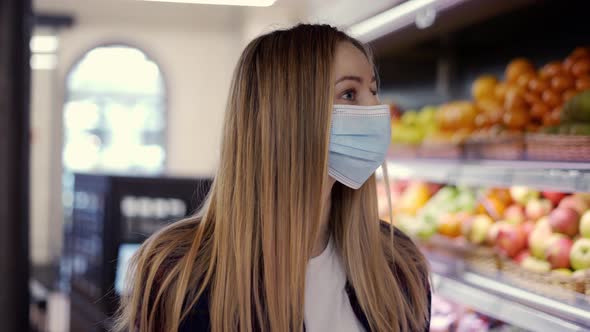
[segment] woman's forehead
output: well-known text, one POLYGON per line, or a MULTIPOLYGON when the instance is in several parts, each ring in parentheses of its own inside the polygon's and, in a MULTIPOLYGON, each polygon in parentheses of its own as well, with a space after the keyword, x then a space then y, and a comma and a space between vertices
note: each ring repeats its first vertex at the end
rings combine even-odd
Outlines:
POLYGON ((334 61, 334 76, 351 75, 363 76, 370 80, 373 75, 373 67, 366 55, 354 45, 349 42, 341 42, 337 44, 334 61))

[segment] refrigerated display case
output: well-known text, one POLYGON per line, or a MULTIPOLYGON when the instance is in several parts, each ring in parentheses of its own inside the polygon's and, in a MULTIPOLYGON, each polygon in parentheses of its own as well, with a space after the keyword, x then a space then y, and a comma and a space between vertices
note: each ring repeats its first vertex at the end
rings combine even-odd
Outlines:
MULTIPOLYGON (((370 41, 375 53, 381 81, 381 99, 402 112, 392 112, 392 146, 387 159, 387 174, 398 182, 390 184, 393 201, 393 222, 416 239, 431 264, 433 289, 437 294, 489 316, 528 331, 590 331, 590 277, 586 269, 569 267, 565 275, 534 270, 559 270, 545 258, 532 257, 523 266, 514 252, 500 251, 508 248, 488 242, 486 236, 464 234, 462 227, 480 213, 491 219, 480 223, 503 223, 505 206, 499 212, 494 199, 486 199, 486 191, 493 189, 528 188, 533 191, 566 193, 571 196, 590 192, 590 117, 590 105, 584 105, 590 93, 590 25, 585 24, 590 7, 588 1, 514 1, 510 7, 501 1, 410 1, 403 7, 412 9, 400 16, 413 18, 396 28, 396 24, 384 24, 370 41), (455 211, 441 211, 449 208, 448 201, 429 208, 429 202, 443 199, 433 197, 441 190, 450 192, 455 211), (435 12, 434 23, 422 28, 417 19, 430 10, 435 12), (437 211, 452 214, 455 219, 432 214, 437 211)), ((565 242, 575 242, 584 237, 579 230, 566 236, 565 242)), ((380 209, 383 219, 390 219, 388 207, 381 203, 380 209)), ((391 12, 382 14, 373 24, 395 17, 391 12)), ((386 192, 381 185, 378 192, 383 199, 386 192)), ((526 204, 520 204, 516 209, 526 210, 526 204)), ((583 212, 578 210, 578 223, 583 212)))
POLYGON ((147 237, 169 224, 193 213, 200 207, 208 192, 211 184, 210 179, 160 177, 156 178, 91 174, 74 174, 73 203, 71 221, 71 226, 66 229, 64 253, 62 259, 62 265, 69 268, 62 268, 60 278, 68 285, 71 304, 70 327, 71 331, 106 331, 111 329, 111 317, 116 310, 129 258, 147 237))
MULTIPOLYGON (((393 221, 396 226, 414 238, 430 263, 434 293, 494 318, 529 331, 590 331, 590 266, 590 262, 574 262, 573 254, 575 243, 590 242, 581 225, 590 221, 590 203, 587 193, 572 191, 565 194, 554 189, 563 187, 563 176, 553 177, 554 170, 547 170, 544 187, 553 191, 542 191, 533 187, 515 186, 503 188, 505 179, 478 182, 476 177, 463 178, 460 172, 453 173, 453 180, 443 185, 419 180, 429 177, 422 168, 419 176, 398 167, 395 162, 390 162, 389 176, 393 179, 390 185, 393 199, 393 221), (571 222, 575 224, 574 234, 566 235, 567 230, 558 225, 560 216, 555 211, 571 208, 583 209, 571 222), (552 226, 547 233, 542 233, 547 224, 552 226), (501 203, 503 194, 509 201, 501 203), (554 241, 565 240, 564 246, 554 241), (528 200, 521 203, 518 199, 528 200)), ((384 181, 379 183, 380 212, 383 219, 389 219, 389 209, 384 181)))
POLYGON ((519 328, 501 321, 477 311, 470 307, 450 300, 442 296, 435 294, 432 298, 432 314, 430 331, 433 332, 527 332, 526 329, 519 328))

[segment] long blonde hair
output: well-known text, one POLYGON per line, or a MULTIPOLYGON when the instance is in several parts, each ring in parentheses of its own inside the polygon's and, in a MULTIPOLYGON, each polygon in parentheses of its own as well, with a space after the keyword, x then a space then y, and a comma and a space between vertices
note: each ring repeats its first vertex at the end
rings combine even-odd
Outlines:
MULTIPOLYGON (((333 88, 332 75, 334 53, 338 42, 351 42, 369 56, 361 44, 335 28, 325 25, 300 25, 289 29, 270 32, 251 41, 242 54, 235 70, 228 100, 219 168, 206 202, 198 214, 169 226, 148 239, 134 257, 129 271, 128 294, 122 298, 117 327, 134 331, 175 331, 201 296, 209 296, 211 329, 215 332, 253 331, 254 325, 264 331, 302 331, 305 269, 319 231, 319 221, 322 214, 321 199, 327 178, 328 148, 331 118, 333 88)), ((339 184, 334 185, 330 212, 331 228, 337 249, 341 254, 348 278, 373 331, 416 331, 424 329, 428 314, 424 259, 414 247, 402 241, 393 241, 393 232, 383 235, 378 219, 375 178, 371 177, 358 191, 339 184)))

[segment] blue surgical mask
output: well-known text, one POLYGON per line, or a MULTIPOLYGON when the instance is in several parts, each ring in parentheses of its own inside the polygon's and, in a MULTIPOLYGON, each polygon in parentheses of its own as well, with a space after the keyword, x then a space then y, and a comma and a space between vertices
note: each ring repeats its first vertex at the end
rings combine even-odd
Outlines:
POLYGON ((339 105, 334 105, 332 117, 329 151, 328 174, 339 182, 351 188, 359 189, 384 161, 390 144, 391 134, 390 114, 388 105, 367 106, 339 105))

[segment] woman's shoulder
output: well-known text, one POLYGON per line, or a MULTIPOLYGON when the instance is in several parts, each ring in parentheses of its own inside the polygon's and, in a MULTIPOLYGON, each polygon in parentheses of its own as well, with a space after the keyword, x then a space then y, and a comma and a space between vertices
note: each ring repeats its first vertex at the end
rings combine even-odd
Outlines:
POLYGON ((192 307, 186 317, 182 320, 178 331, 181 332, 204 331, 210 331, 209 292, 209 288, 206 288, 204 292, 198 299, 192 307))
MULTIPOLYGON (((393 259, 389 259, 390 269, 402 286, 403 285, 402 289, 409 303, 416 303, 415 300, 416 293, 413 293, 407 285, 413 284, 416 285, 415 289, 421 289, 424 293, 427 309, 426 316, 425 331, 429 331, 432 295, 431 292, 430 277, 428 264, 426 259, 418 247, 411 238, 395 227, 385 222, 381 221, 380 227, 385 242, 391 242, 392 227, 393 229, 393 243, 395 254, 393 259)), ((387 249, 391 246, 383 246, 387 249)))
POLYGON ((410 253, 415 253, 418 258, 422 258, 423 257, 418 247, 411 238, 399 229, 389 223, 384 221, 380 221, 380 229, 384 240, 389 241, 392 233, 393 233, 393 240, 394 248, 403 252, 410 253))
POLYGON ((399 254, 395 255, 404 259, 392 259, 389 257, 390 268, 395 275, 409 275, 406 273, 399 273, 401 269, 407 272, 416 271, 413 274, 420 278, 427 287, 428 291, 430 290, 429 281, 429 269, 427 261, 421 251, 412 239, 407 235, 396 227, 384 221, 380 221, 380 228, 383 236, 383 240, 386 245, 383 247, 389 248, 388 244, 391 240, 391 235, 393 232, 393 243, 394 249, 399 254))

